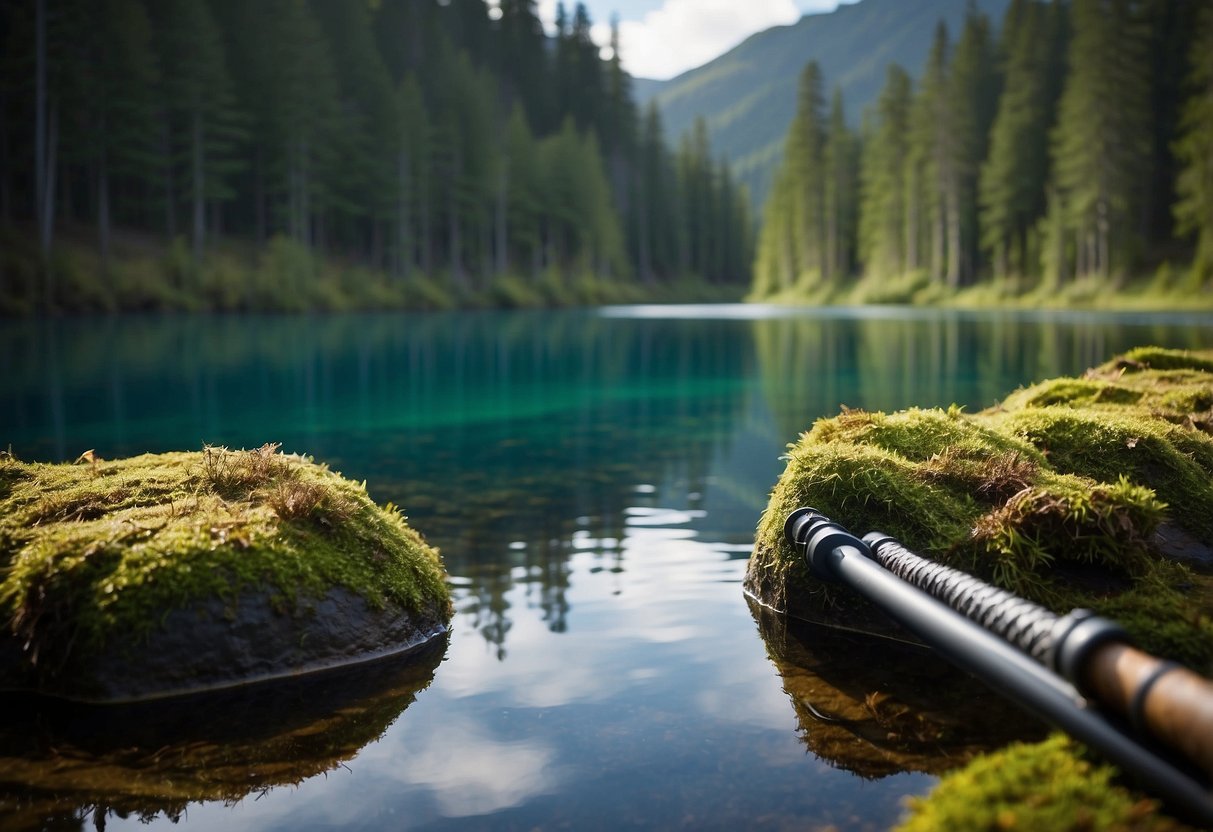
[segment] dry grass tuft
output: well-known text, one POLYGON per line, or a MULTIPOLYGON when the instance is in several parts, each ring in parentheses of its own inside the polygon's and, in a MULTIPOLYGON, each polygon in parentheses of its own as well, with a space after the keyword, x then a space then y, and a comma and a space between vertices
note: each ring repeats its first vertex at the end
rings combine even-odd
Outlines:
POLYGON ((255 489, 269 484, 289 470, 287 463, 279 453, 280 443, 267 443, 259 448, 251 450, 230 451, 226 448, 207 445, 203 448, 202 473, 203 480, 217 493, 228 496, 244 492, 243 496, 255 489))

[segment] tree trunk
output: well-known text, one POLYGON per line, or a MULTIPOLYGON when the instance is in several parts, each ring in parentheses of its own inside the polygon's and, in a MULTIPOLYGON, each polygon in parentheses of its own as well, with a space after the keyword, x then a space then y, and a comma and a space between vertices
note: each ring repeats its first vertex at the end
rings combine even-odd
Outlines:
POLYGON ((953 176, 947 194, 947 273, 946 277, 948 286, 954 289, 960 287, 962 275, 961 228, 959 183, 953 176))
MULTIPOLYGON (((58 102, 51 100, 47 128, 46 169, 45 174, 45 191, 40 220, 40 239, 44 258, 48 258, 50 254, 55 214, 55 191, 56 185, 58 125, 58 102)), ((55 299, 55 291, 53 270, 47 262, 47 304, 49 309, 53 304, 55 299)))
POLYGON ((192 115, 192 129, 191 133, 192 155, 193 249, 193 258, 195 265, 201 263, 205 236, 205 176, 204 153, 204 133, 201 110, 196 107, 192 115))
MULTIPOLYGON (((103 269, 108 266, 110 250, 111 222, 110 215, 110 191, 108 167, 107 149, 103 143, 99 151, 98 167, 97 221, 98 227, 100 256, 103 269)), ((104 125, 101 132, 104 136, 104 125)))
MULTIPOLYGON (((48 258, 50 241, 42 232, 42 225, 50 192, 47 187, 48 177, 47 162, 48 136, 46 14, 46 0, 37 0, 35 8, 35 198, 35 215, 39 228, 39 238, 43 259, 48 258)), ((48 300, 50 292, 48 287, 48 300)))
POLYGON ((1097 205, 1098 217, 1097 223, 1098 237, 1098 256, 1099 262, 1098 271, 1101 276, 1107 279, 1110 275, 1110 255, 1108 205, 1106 199, 1100 199, 1097 205))
POLYGON ((397 158, 398 187, 397 196, 396 251, 394 272, 397 278, 409 279, 413 257, 412 242, 409 232, 411 216, 409 203, 410 189, 409 173, 410 164, 407 152, 401 151, 397 158))
POLYGON ((423 178, 419 184, 420 225, 421 241, 420 251, 422 272, 427 277, 432 274, 433 256, 432 222, 430 198, 430 192, 427 178, 423 178))
POLYGON ((11 223, 13 214, 10 168, 11 164, 7 128, 7 114, 8 98, 0 90, 0 225, 6 227, 11 223))
POLYGON ((311 220, 312 216, 312 210, 310 194, 310 162, 308 141, 304 140, 301 144, 299 158, 300 179, 299 184, 299 197, 301 232, 301 240, 306 248, 312 248, 313 240, 311 220))
POLYGON ((509 268, 508 247, 507 200, 509 183, 508 166, 503 165, 498 182, 498 196, 496 209, 496 261, 495 270, 498 277, 503 276, 509 268))
POLYGON ((648 215, 650 205, 646 198, 647 194, 641 193, 635 201, 635 215, 637 226, 637 270, 643 282, 647 285, 652 285, 653 281, 650 247, 650 225, 648 215))
POLYGON ((172 146, 169 121, 166 113, 161 136, 161 147, 165 169, 165 175, 164 179, 166 232, 170 240, 176 238, 176 221, 174 183, 174 168, 172 156, 172 146))
POLYGON ((466 277, 463 269, 462 256, 461 225, 459 216, 456 186, 457 176, 452 176, 448 191, 448 229, 449 265, 453 281, 458 288, 462 290, 466 289, 466 277))
POLYGON ((267 239, 267 219, 266 198, 264 184, 264 173, 263 152, 259 143, 255 151, 254 168, 254 203, 257 245, 259 249, 264 247, 267 239))
POLYGON ((930 270, 932 279, 938 282, 944 277, 946 250, 947 218, 946 204, 945 200, 941 200, 936 210, 932 225, 932 248, 930 270))

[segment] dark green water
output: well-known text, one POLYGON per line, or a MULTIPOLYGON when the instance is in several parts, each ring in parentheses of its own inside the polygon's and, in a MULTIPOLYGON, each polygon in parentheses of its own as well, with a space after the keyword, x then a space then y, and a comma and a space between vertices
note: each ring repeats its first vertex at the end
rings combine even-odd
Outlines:
MULTIPOLYGON (((264 693, 257 702, 192 703, 182 714, 35 713, 0 730, 0 820, 34 829, 53 817, 65 828, 168 826, 253 829, 884 828, 897 821, 903 796, 925 792, 941 762, 816 719, 826 699, 836 711, 876 690, 898 691, 900 658, 871 645, 755 619, 739 588, 753 532, 789 440, 841 406, 884 409, 957 403, 978 410, 1032 379, 1077 372, 1133 345, 1213 347, 1213 316, 964 313, 897 310, 802 312, 748 307, 636 308, 561 312, 298 318, 188 318, 0 323, 0 442, 25 460, 70 460, 91 447, 104 457, 216 444, 248 448, 273 440, 367 483, 373 498, 397 503, 443 553, 458 598, 451 638, 417 664, 264 693), (186 749, 173 769, 163 749, 186 749)), ((911 657, 920 693, 951 678, 928 657, 911 657)))

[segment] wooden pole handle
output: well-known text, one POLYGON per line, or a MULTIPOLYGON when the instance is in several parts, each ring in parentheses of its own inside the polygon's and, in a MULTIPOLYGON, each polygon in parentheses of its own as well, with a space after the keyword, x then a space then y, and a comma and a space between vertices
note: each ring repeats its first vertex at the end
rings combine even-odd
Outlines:
POLYGON ((1161 660, 1123 643, 1109 642, 1094 648, 1082 674, 1083 688, 1093 692, 1098 702, 1129 718, 1135 726, 1182 753, 1213 778, 1213 682, 1179 665, 1161 660))

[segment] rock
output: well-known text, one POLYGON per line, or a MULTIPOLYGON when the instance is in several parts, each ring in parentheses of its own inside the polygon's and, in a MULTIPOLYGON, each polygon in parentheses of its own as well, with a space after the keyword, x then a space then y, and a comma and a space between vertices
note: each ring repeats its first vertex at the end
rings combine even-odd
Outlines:
POLYGON ((813 506, 860 535, 875 529, 894 536, 919 553, 965 570, 1059 611, 1086 606, 1122 622, 1142 647, 1204 670, 1213 658, 1213 624, 1210 620, 1210 582, 1189 565, 1213 544, 1213 434, 1213 354, 1141 348, 1090 371, 1082 378, 1055 379, 1012 393, 1001 405, 971 416, 957 408, 879 413, 850 410, 815 423, 790 450, 789 460, 761 522, 745 582, 746 591, 763 604, 809 621, 902 637, 882 615, 848 591, 816 581, 783 537, 783 519, 798 506, 813 506))
MULTIPOLYGON (((884 615, 847 590, 817 581, 783 538, 783 522, 794 508, 811 505, 859 535, 878 529, 922 554, 968 571, 1061 612, 1086 606, 1122 623, 1141 647, 1206 672, 1213 654, 1213 580, 1209 575, 1213 549, 1213 353, 1188 353, 1150 348, 1136 349, 1076 378, 1053 379, 1016 392, 994 408, 970 416, 955 408, 883 414, 849 410, 815 423, 790 450, 789 460, 761 522, 744 585, 755 601, 799 619, 906 640, 884 615)), ((957 766, 928 797, 912 799, 903 830, 970 828, 1079 828, 1188 829, 1159 811, 1159 803, 1122 784, 1115 768, 1092 761, 1080 744, 1060 736, 964 758, 1012 739, 1034 739, 1035 722, 1015 723, 1008 735, 985 738, 966 748, 964 730, 954 730, 960 753, 951 761, 927 755, 913 732, 898 728, 896 744, 874 730, 875 713, 864 715, 857 692, 876 683, 856 669, 823 684, 828 635, 811 644, 789 640, 760 613, 760 627, 783 678, 811 747, 838 765, 872 776, 892 767, 933 770, 957 766), (808 700, 826 703, 846 720, 831 719, 808 700)), ((901 705, 927 729, 951 729, 938 704, 919 704, 892 673, 885 701, 897 714, 901 705)), ((977 699, 996 711, 1005 705, 977 699)))
POLYGON ((7 455, 0 459, 0 561, 5 567, 0 606, 9 625, 0 639, 0 689, 19 689, 96 702, 131 701, 230 687, 354 663, 407 651, 446 631, 452 609, 440 559, 392 506, 378 508, 360 486, 302 457, 284 455, 268 444, 257 450, 234 452, 219 448, 106 461, 85 454, 76 465, 25 464, 7 455))

